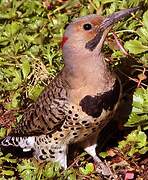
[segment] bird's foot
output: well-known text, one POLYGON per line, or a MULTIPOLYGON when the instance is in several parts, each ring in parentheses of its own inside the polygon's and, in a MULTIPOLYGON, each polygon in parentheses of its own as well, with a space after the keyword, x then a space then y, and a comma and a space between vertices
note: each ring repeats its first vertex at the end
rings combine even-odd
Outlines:
POLYGON ((103 175, 108 176, 112 175, 111 170, 110 171, 109 167, 108 167, 102 162, 97 163, 99 162, 95 162, 95 168, 96 172, 97 172, 103 175))
POLYGON ((107 176, 111 176, 112 174, 111 169, 101 161, 99 157, 95 156, 97 157, 94 157, 95 167, 96 171, 101 174, 107 176))

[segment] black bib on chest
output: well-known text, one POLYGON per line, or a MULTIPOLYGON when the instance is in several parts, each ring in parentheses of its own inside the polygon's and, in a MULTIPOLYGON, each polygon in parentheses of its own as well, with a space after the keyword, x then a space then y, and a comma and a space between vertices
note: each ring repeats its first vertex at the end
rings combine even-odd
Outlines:
POLYGON ((105 110, 113 110, 113 109, 117 102, 120 94, 120 85, 118 80, 116 80, 114 85, 112 89, 111 90, 95 96, 92 96, 88 95, 83 98, 80 102, 79 104, 82 108, 83 111, 87 114, 95 118, 99 117, 104 109, 105 110))

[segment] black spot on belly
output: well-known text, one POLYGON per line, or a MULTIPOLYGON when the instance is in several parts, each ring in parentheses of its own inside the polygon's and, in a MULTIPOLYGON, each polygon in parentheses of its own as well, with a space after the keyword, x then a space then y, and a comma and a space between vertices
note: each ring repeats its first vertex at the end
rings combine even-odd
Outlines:
POLYGON ((43 148, 41 151, 43 155, 44 153, 44 155, 47 154, 43 148))
POLYGON ((105 92, 102 94, 96 96, 92 96, 88 95, 83 98, 80 102, 79 105, 81 106, 83 111, 89 115, 95 118, 99 117, 101 114, 103 110, 103 109, 108 110, 110 110, 111 111, 114 107, 118 100, 120 92, 120 85, 118 80, 116 80, 112 90, 105 92))
POLYGON ((47 158, 41 155, 39 157, 40 160, 45 160, 47 158))
POLYGON ((67 111, 70 113, 68 114, 72 114, 72 111, 71 110, 67 111))
POLYGON ((75 131, 73 134, 74 136, 78 134, 76 133, 75 131))
POLYGON ((49 153, 53 155, 54 153, 55 155, 55 152, 49 149, 49 153))
POLYGON ((56 157, 51 155, 50 154, 50 158, 52 158, 52 159, 56 157))
POLYGON ((61 132, 60 137, 64 137, 64 133, 63 135, 61 132))
POLYGON ((64 129, 68 129, 68 126, 64 125, 63 127, 64 129))

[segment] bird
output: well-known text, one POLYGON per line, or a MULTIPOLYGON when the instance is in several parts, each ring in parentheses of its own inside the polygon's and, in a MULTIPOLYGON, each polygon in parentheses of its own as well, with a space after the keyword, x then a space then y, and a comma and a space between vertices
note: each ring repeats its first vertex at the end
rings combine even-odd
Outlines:
POLYGON ((65 170, 67 167, 67 157, 69 145, 77 143, 91 156, 98 165, 100 173, 107 175, 110 173, 106 166, 96 154, 97 139, 98 135, 114 114, 118 106, 122 92, 120 81, 116 75, 109 68, 105 60, 104 54, 102 51, 102 47, 106 38, 114 23, 129 15, 129 14, 138 10, 136 6, 135 8, 126 9, 115 13, 105 18, 95 14, 80 17, 72 21, 67 27, 64 34, 61 45, 63 54, 64 63, 64 67, 59 73, 49 84, 34 103, 29 106, 25 111, 23 115, 20 123, 16 125, 6 137, 2 140, 1 145, 4 146, 9 147, 13 146, 22 148, 24 152, 28 152, 32 150, 35 158, 42 162, 46 162, 50 161, 55 162, 59 162, 65 170))

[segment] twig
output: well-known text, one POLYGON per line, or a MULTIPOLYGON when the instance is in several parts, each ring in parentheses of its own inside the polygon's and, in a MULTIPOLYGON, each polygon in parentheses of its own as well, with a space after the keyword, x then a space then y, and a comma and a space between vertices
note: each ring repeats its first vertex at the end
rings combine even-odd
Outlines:
MULTIPOLYGON (((125 74, 125 73, 118 69, 118 71, 124 75, 124 76, 133 81, 137 83, 139 83, 139 80, 135 78, 133 78, 125 74)), ((148 85, 147 85, 144 83, 140 82, 140 84, 146 87, 148 87, 148 85)))
POLYGON ((76 159, 74 161, 67 169, 69 169, 75 165, 80 159, 82 157, 86 155, 86 153, 84 154, 82 154, 76 157, 76 159))
POLYGON ((98 9, 92 1, 93 0, 88 0, 89 2, 97 12, 98 9))
POLYGON ((116 34, 114 33, 116 32, 112 32, 112 34, 119 48, 123 53, 124 55, 128 56, 128 53, 124 48, 118 38, 116 34))

